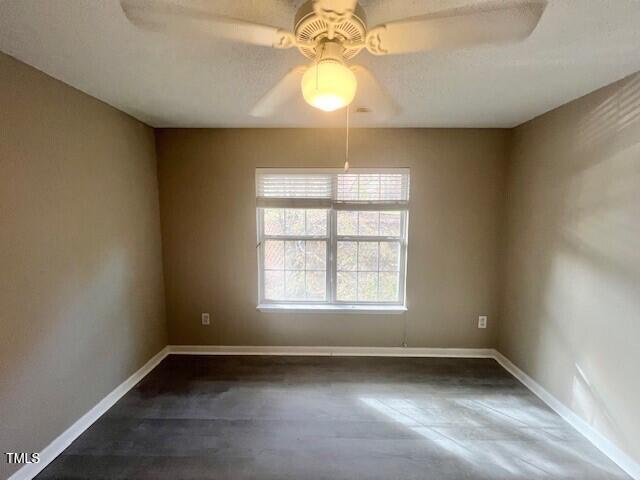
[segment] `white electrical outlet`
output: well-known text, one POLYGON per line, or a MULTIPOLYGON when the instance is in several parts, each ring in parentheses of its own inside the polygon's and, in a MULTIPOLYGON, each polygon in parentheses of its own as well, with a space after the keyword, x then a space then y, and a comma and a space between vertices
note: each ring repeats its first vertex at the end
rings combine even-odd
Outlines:
POLYGON ((483 329, 487 328, 487 316, 483 315, 478 317, 478 328, 483 329))
POLYGON ((210 323, 210 314, 208 313, 202 313, 201 316, 201 321, 202 325, 209 325, 210 323))

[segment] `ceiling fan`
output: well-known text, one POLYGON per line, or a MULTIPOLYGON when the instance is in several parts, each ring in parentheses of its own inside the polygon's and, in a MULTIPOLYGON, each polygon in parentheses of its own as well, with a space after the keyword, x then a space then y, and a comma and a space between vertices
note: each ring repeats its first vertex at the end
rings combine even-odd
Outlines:
POLYGON ((306 103, 325 111, 332 111, 347 106, 353 101, 359 84, 369 91, 373 113, 381 119, 395 114, 395 104, 368 69, 359 65, 347 65, 363 49, 374 55, 403 54, 413 52, 474 47, 478 45, 511 43, 523 40, 531 34, 537 25, 546 5, 546 0, 504 0, 397 20, 368 28, 365 12, 356 0, 308 0, 297 10, 292 31, 216 14, 205 8, 198 8, 192 1, 178 0, 121 0, 121 6, 126 16, 134 25, 148 29, 189 34, 198 34, 279 49, 297 48, 311 63, 292 68, 250 111, 253 116, 267 116, 277 112, 300 88, 306 103))

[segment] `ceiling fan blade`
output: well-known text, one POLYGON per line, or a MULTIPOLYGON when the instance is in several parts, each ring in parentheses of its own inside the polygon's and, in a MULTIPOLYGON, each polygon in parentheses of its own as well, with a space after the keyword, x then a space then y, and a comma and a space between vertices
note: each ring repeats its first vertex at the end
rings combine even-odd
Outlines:
POLYGON ((321 18, 330 24, 339 24, 349 19, 353 14, 356 7, 357 0, 313 0, 313 6, 314 12, 321 18))
POLYGON ((366 39, 366 48, 375 55, 397 54, 428 50, 461 48, 489 44, 511 43, 523 40, 531 34, 537 25, 546 6, 545 0, 531 0, 509 6, 494 6, 490 8, 465 8, 452 11, 413 17, 388 23, 372 28, 368 33, 366 39))
POLYGON ((372 72, 365 67, 360 65, 355 65, 350 68, 356 75, 358 82, 358 90, 355 100, 355 108, 366 108, 370 110, 372 115, 378 120, 383 120, 395 116, 400 110, 397 104, 375 77, 372 72))
POLYGON ((269 116, 275 113, 292 98, 297 95, 301 95, 301 79, 307 67, 306 65, 300 65, 292 69, 273 87, 260 99, 250 112, 251 116, 258 117, 264 117, 269 116))
POLYGON ((205 8, 199 8, 195 6, 184 5, 170 0, 121 0, 120 5, 128 20, 136 26, 150 30, 181 34, 191 36, 196 35, 208 37, 222 38, 250 44, 279 48, 288 48, 294 45, 295 41, 293 34, 282 29, 215 14, 205 8))

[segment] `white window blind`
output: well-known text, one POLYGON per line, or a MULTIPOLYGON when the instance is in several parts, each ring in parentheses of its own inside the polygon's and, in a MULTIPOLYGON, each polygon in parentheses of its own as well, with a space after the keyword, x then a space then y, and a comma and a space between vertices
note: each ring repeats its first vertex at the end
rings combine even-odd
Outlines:
POLYGON ((298 208, 333 208, 337 210, 407 210, 409 201, 409 169, 350 169, 347 173, 340 169, 256 169, 256 195, 258 207, 298 208))

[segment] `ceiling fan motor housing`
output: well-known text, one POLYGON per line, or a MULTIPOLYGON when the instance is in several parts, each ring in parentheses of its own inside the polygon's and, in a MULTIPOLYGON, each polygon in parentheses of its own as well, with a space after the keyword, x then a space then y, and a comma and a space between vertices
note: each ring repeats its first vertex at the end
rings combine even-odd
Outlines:
POLYGON ((336 62, 344 65, 344 52, 345 50, 342 43, 337 39, 329 40, 325 38, 321 38, 317 44, 315 50, 315 55, 314 59, 316 63, 331 62, 336 62))
MULTIPOLYGON (((317 52, 317 48, 323 44, 323 40, 329 38, 329 26, 325 20, 317 15, 314 11, 312 1, 308 1, 299 8, 296 14, 294 32, 296 39, 303 44, 314 43, 316 47, 309 47, 302 45, 298 47, 301 53, 306 57, 310 59, 315 59, 320 52, 317 52)), ((340 42, 364 42, 366 34, 366 16, 364 11, 357 2, 355 10, 349 19, 341 23, 334 26, 334 38, 340 42)), ((362 48, 343 48, 341 53, 342 59, 346 60, 355 56, 362 48)))

